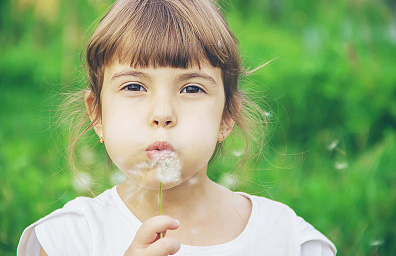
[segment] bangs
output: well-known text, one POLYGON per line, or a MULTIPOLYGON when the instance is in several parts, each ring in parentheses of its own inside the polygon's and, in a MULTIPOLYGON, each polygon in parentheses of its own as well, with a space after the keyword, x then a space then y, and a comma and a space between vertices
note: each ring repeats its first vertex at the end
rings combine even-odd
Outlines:
MULTIPOLYGON (((165 1, 151 1, 144 6, 142 10, 143 15, 137 15, 138 19, 136 21, 132 20, 131 23, 136 25, 132 26, 121 35, 119 44, 115 52, 115 56, 118 61, 123 64, 130 63, 131 66, 148 67, 146 66, 163 67, 187 68, 196 65, 200 65, 200 61, 207 58, 203 49, 206 47, 198 39, 188 21, 185 17, 181 17, 177 11, 171 9, 175 7, 165 1)), ((214 66, 219 66, 216 60, 215 63, 210 63, 214 66)))
POLYGON ((239 53, 236 46, 237 42, 221 15, 209 0, 199 0, 199 4, 190 0, 183 1, 171 0, 152 0, 128 1, 124 0, 117 2, 102 20, 94 34, 87 51, 87 59, 91 69, 99 68, 117 61, 122 64, 129 64, 133 67, 164 67, 187 68, 208 63, 212 66, 230 70, 239 70, 239 53))

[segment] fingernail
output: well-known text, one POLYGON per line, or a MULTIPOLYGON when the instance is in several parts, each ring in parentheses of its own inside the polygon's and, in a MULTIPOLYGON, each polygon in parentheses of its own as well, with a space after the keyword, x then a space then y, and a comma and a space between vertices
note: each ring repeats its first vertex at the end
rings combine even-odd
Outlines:
POLYGON ((180 225, 180 221, 176 219, 175 220, 176 224, 179 225, 180 225))

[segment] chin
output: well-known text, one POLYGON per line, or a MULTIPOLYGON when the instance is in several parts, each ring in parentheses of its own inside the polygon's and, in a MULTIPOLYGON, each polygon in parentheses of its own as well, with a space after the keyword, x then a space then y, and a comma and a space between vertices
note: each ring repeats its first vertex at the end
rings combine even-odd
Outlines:
MULTIPOLYGON (((148 190, 158 191, 160 186, 160 181, 157 176, 156 170, 155 169, 151 169, 151 170, 130 171, 131 170, 125 171, 121 171, 126 175, 126 179, 125 182, 131 187, 139 187, 148 190)), ((179 179, 178 181, 166 182, 162 184, 162 190, 166 190, 174 188, 178 186, 182 183, 179 179)))

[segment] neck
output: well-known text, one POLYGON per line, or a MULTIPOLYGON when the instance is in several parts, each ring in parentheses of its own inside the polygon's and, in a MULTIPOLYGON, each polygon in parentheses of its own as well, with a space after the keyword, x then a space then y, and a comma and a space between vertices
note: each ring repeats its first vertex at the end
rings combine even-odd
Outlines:
MULTIPOLYGON (((195 176, 190 178, 186 181, 172 188, 164 189, 162 193, 162 214, 171 216, 178 219, 185 219, 187 213, 201 209, 211 203, 216 204, 216 198, 218 198, 229 191, 213 182, 207 177, 206 172, 200 172, 195 176)), ((126 206, 143 222, 149 218, 159 214, 158 208, 159 200, 159 191, 140 187, 133 183, 133 181, 126 180, 118 187, 118 191, 126 206)))
MULTIPOLYGON (((206 172, 202 171, 177 186, 163 190, 163 197, 162 214, 178 219, 182 225, 176 230, 171 230, 166 234, 178 239, 182 244, 207 246, 208 245, 221 244, 230 241, 241 234, 247 223, 251 212, 251 205, 249 200, 232 192, 213 182, 206 176, 206 172)), ((150 218, 159 214, 158 209, 158 190, 146 189, 137 187, 132 181, 127 180, 120 185, 117 189, 124 202, 130 210, 139 220, 143 222, 150 218)))

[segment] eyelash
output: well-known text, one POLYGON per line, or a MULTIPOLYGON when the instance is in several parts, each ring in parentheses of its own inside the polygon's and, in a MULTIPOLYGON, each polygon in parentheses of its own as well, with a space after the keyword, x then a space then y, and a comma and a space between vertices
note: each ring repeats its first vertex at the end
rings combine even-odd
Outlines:
POLYGON ((186 91, 188 90, 186 89, 190 89, 194 88, 193 89, 198 91, 193 92, 189 92, 192 93, 206 93, 203 89, 197 86, 191 85, 185 87, 179 92, 184 93, 190 93, 186 91))
POLYGON ((147 91, 142 85, 135 83, 131 83, 126 85, 122 88, 122 90, 133 91, 147 91), (132 90, 130 89, 133 85, 136 89, 139 88, 139 90, 132 90))
MULTIPOLYGON (((203 89, 198 86, 192 85, 190 85, 185 87, 179 92, 182 93, 186 93, 190 94, 199 93, 206 93, 203 89), (192 89, 194 91, 192 92, 191 92, 192 89), (188 90, 190 90, 190 91, 189 93, 188 90)), ((135 83, 131 83, 122 87, 122 90, 131 91, 147 91, 142 85, 135 83), (134 89, 131 88, 134 87, 134 89), (137 89, 139 90, 136 90, 137 89)))

